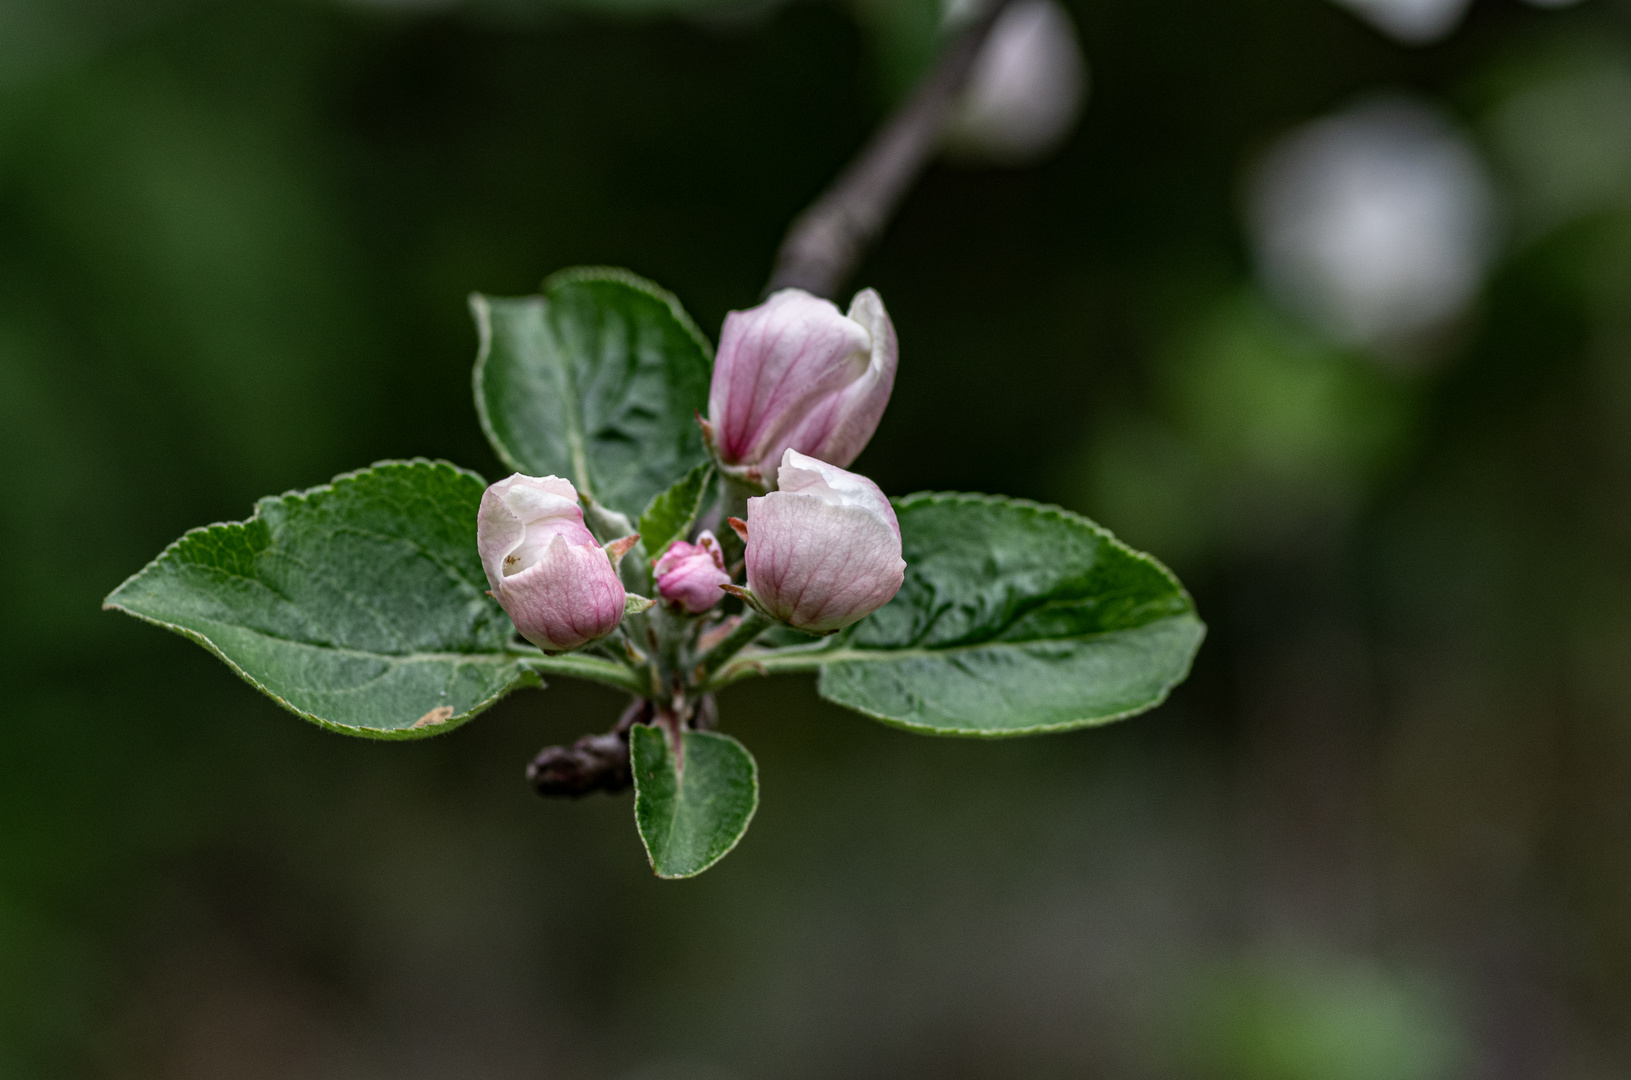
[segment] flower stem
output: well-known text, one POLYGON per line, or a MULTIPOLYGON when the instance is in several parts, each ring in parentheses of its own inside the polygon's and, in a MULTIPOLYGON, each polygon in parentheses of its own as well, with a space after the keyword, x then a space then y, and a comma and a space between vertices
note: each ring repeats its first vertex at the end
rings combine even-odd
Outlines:
POLYGON ((636 694, 648 693, 644 673, 615 662, 579 652, 550 655, 537 650, 512 647, 509 653, 533 670, 545 674, 575 677, 630 691, 636 694))
POLYGON ((713 676, 724 665, 768 628, 770 620, 760 613, 749 609, 743 613, 741 621, 735 629, 704 656, 694 672, 693 683, 702 693, 713 689, 713 676))
POLYGON ((741 658, 720 668, 717 672, 702 688, 712 693, 747 677, 761 675, 818 672, 837 648, 836 638, 829 638, 809 645, 786 647, 741 658))
POLYGON ((883 231, 905 194, 939 148, 946 119, 967 84, 983 44, 1009 0, 993 0, 987 11, 947 44, 939 59, 911 96, 885 123, 825 192, 792 223, 780 249, 765 293, 796 286, 821 297, 833 298, 883 231))

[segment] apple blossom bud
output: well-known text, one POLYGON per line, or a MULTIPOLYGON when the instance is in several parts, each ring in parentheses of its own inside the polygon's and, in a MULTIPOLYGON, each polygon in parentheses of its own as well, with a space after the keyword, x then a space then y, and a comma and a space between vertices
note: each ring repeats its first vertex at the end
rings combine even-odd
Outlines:
POLYGON ((569 481, 553 476, 539 478, 516 474, 489 487, 482 496, 477 523, 478 549, 492 592, 524 638, 548 652, 571 650, 612 632, 625 613, 626 594, 608 554, 585 526, 576 490, 569 481))
POLYGON ((746 572, 751 601, 765 613, 796 628, 813 633, 828 633, 852 624, 887 603, 902 587, 905 567, 898 524, 893 508, 878 487, 867 479, 788 448, 778 471, 778 490, 748 501, 746 572))
POLYGON ((723 553, 717 539, 710 531, 704 530, 695 545, 681 540, 673 543, 655 565, 658 592, 664 600, 680 605, 691 614, 701 614, 725 597, 719 586, 730 583, 731 578, 725 569, 723 553))
POLYGON ((716 452, 724 465, 771 472, 788 448, 843 466, 853 461, 872 436, 891 394, 899 350, 893 326, 878 294, 869 288, 856 294, 846 316, 831 302, 793 287, 776 292, 754 309, 730 313, 725 321, 713 374, 709 403, 709 424, 716 452))

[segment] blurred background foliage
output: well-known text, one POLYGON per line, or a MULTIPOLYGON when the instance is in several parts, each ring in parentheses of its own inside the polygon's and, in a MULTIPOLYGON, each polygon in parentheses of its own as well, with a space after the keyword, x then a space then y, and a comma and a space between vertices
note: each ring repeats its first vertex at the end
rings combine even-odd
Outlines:
POLYGON ((782 230, 931 60, 944 11, 928 0, 855 0, 847 6, 687 0, 0 0, 0 599, 6 715, 0 759, 0 1077, 613 1077, 1199 1077, 1306 1080, 1625 1076, 1631 1067, 1631 6, 1624 1, 1066 0, 1093 90, 1070 136, 1035 165, 997 168, 965 153, 929 172, 858 279, 886 296, 904 346, 894 405, 860 466, 893 493, 935 487, 1008 492, 1080 509, 1176 566, 1214 628, 1192 681, 1159 712, 1094 733, 996 744, 915 739, 824 705, 797 679, 742 686, 724 698, 726 725, 760 757, 766 791, 753 834, 734 857, 694 883, 651 878, 621 798, 541 804, 520 778, 534 749, 611 723, 616 695, 564 683, 514 698, 455 737, 401 745, 346 741, 290 719, 190 643, 96 610, 101 597, 189 526, 246 516, 253 500, 389 456, 438 455, 498 476, 469 402, 468 290, 515 294, 575 262, 623 264, 674 289, 706 329, 756 298, 782 230))

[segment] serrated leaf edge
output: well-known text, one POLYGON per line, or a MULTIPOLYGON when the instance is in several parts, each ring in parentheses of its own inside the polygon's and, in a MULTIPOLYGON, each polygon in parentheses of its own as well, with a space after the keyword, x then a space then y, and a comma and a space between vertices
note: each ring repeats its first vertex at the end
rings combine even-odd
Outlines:
MULTIPOLYGON (((416 740, 443 734, 461 726, 511 692, 526 687, 542 688, 545 684, 536 671, 524 668, 518 677, 465 712, 424 728, 374 729, 336 723, 296 707, 251 676, 202 633, 134 610, 116 601, 117 594, 160 564, 193 536, 226 527, 246 527, 261 518, 262 504, 294 500, 305 501, 369 474, 384 469, 428 467, 448 470, 474 479, 486 486, 483 478, 475 472, 441 459, 384 459, 369 466, 337 475, 330 482, 256 500, 254 512, 247 520, 221 521, 189 529, 103 598, 102 610, 118 611, 146 623, 172 631, 204 648, 250 685, 289 712, 323 728, 346 735, 390 741, 416 740)), ((527 658, 484 654, 469 654, 475 663, 506 661, 523 665, 527 658)))
MULTIPOLYGON (((1174 573, 1155 556, 1131 547, 1106 528, 1086 517, 1063 507, 1010 496, 976 493, 924 491, 890 499, 898 511, 929 503, 998 504, 1012 506, 1031 513, 1084 525, 1121 553, 1158 571, 1177 591, 1187 605, 1187 614, 1166 616, 1151 623, 1186 618, 1192 619, 1200 631, 1182 669, 1163 685, 1157 695, 1145 705, 1108 716, 998 731, 935 727, 907 722, 847 703, 834 701, 825 695, 822 684, 829 666, 846 663, 880 663, 901 655, 898 650, 859 650, 853 659, 824 658, 817 680, 818 694, 831 703, 884 724, 913 733, 970 739, 999 739, 1067 732, 1106 725, 1155 709, 1166 701, 1174 689, 1186 680, 1209 630, 1197 611, 1191 595, 1174 573)), ((985 642, 959 648, 974 649, 1027 643, 985 642)), ((1062 642, 1098 637, 1103 633, 1046 640, 1062 642)), ((951 650, 917 650, 924 655, 942 654, 951 650)), ((842 645, 831 656, 842 656, 842 645)))
POLYGON ((936 503, 949 502, 995 504, 1005 504, 1041 516, 1057 518, 1086 526, 1120 552, 1154 568, 1177 589, 1192 611, 1196 608, 1192 597, 1175 574, 1155 556, 1132 547, 1121 540, 1107 528, 1085 516, 1055 504, 1037 502, 1029 499, 994 494, 933 491, 922 491, 891 499, 892 504, 898 509, 904 510, 925 502, 936 503))
POLYGON ((295 499, 305 501, 314 496, 333 491, 339 485, 359 479, 365 474, 388 468, 428 466, 435 468, 445 468, 470 477, 485 485, 485 480, 479 474, 442 459, 431 459, 417 457, 409 459, 383 459, 368 466, 337 475, 328 482, 303 489, 292 489, 279 495, 264 496, 256 500, 250 517, 245 519, 220 521, 188 529, 139 570, 129 576, 104 599, 104 610, 126 610, 110 603, 116 594, 162 561, 191 537, 218 528, 229 526, 247 526, 260 519, 261 504, 295 499))
MULTIPOLYGON (((1206 624, 1192 611, 1184 615, 1164 617, 1151 623, 1181 620, 1193 622, 1199 632, 1182 668, 1147 702, 1134 708, 1103 716, 1021 728, 986 730, 956 727, 937 727, 912 723, 880 714, 859 706, 827 697, 823 684, 827 671, 839 665, 885 663, 900 655, 886 650, 869 650, 873 655, 844 658, 840 650, 823 664, 818 673, 817 690, 823 700, 892 727, 918 734, 986 740, 1060 733, 1103 726, 1153 710, 1165 702, 1173 690, 1188 678, 1196 655, 1208 632, 1206 624)), ((990 642, 962 647, 965 651, 998 647, 1019 647, 1032 642, 990 642)), ((1046 639, 1049 642, 1072 642, 1107 636, 1101 633, 1067 638, 1046 639)), ((951 650, 917 650, 917 655, 928 656, 941 655, 951 650)))
POLYGON ((541 283, 540 294, 545 297, 557 286, 584 282, 607 281, 625 285, 664 303, 680 324, 701 349, 711 369, 714 361, 714 347, 691 317, 675 294, 652 281, 624 268, 592 265, 565 268, 550 275, 541 283))

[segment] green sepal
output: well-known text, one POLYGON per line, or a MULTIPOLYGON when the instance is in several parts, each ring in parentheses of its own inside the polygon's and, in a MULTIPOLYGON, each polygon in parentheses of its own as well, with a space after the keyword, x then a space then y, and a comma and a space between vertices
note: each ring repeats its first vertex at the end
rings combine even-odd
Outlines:
POLYGON ((637 526, 645 549, 652 559, 659 558, 672 541, 685 538, 705 506, 714 474, 713 462, 704 462, 695 467, 668 489, 655 497, 640 516, 637 526))

